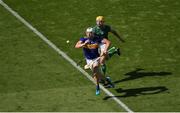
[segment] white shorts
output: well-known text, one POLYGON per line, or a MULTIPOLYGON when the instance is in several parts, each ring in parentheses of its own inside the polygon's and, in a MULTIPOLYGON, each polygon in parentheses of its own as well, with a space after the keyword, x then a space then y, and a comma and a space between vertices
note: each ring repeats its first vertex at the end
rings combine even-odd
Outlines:
POLYGON ((100 54, 105 50, 106 44, 102 43, 101 43, 99 47, 99 52, 100 54))
POLYGON ((86 63, 88 64, 84 65, 89 67, 84 67, 85 69, 90 68, 92 71, 93 69, 94 64, 96 66, 100 65, 99 64, 99 60, 100 62, 99 56, 98 58, 92 59, 86 59, 86 63))

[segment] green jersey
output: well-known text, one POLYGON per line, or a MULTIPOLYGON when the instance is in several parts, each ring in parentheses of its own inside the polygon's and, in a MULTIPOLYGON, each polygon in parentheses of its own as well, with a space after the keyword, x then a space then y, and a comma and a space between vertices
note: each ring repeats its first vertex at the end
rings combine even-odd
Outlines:
POLYGON ((108 39, 108 33, 111 32, 111 27, 108 25, 104 25, 101 29, 100 27, 96 25, 97 26, 93 27, 93 31, 95 32, 95 35, 101 38, 105 38, 108 39))

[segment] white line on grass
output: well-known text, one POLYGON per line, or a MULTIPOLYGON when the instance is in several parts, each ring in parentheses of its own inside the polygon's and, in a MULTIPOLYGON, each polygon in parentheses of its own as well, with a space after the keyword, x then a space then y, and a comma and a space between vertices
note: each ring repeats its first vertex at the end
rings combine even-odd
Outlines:
MULTIPOLYGON (((84 70, 81 67, 77 66, 76 62, 75 62, 61 50, 54 44, 50 41, 46 38, 48 37, 46 37, 35 28, 30 24, 16 12, 5 3, 1 0, 0 0, 0 4, 8 11, 20 21, 31 30, 45 42, 59 54, 70 63, 77 69, 82 73, 90 80, 94 83, 95 83, 91 76, 84 70)), ((100 84, 100 88, 108 95, 114 99, 114 101, 118 103, 122 108, 128 112, 134 113, 133 112, 132 110, 127 107, 129 106, 127 106, 116 97, 115 96, 115 95, 110 92, 110 91, 106 89, 101 85, 100 84)))

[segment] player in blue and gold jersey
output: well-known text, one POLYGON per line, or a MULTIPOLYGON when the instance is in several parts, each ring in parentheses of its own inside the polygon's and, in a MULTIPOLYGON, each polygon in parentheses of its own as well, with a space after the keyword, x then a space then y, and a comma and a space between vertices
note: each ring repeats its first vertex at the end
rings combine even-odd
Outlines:
POLYGON ((104 79, 102 73, 101 75, 101 71, 99 69, 100 64, 100 60, 103 55, 103 54, 107 54, 107 51, 110 45, 110 41, 106 40, 108 39, 102 38, 97 38, 95 37, 93 32, 93 28, 89 27, 90 28, 87 28, 86 32, 86 36, 81 38, 80 39, 77 43, 76 42, 75 48, 83 48, 83 52, 87 63, 92 71, 94 80, 95 80, 96 84, 96 95, 99 95, 100 93, 99 83, 100 79, 104 79), (100 56, 100 54, 98 50, 99 46, 100 43, 101 45, 101 43, 105 44, 105 46, 102 56, 100 56))

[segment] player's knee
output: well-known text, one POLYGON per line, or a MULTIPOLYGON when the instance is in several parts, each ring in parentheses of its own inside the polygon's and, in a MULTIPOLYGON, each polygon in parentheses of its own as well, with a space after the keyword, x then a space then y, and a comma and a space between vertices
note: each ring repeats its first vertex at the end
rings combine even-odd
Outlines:
POLYGON ((103 59, 100 59, 100 63, 101 65, 105 63, 105 58, 101 58, 103 59))
POLYGON ((98 66, 93 66, 93 73, 98 73, 98 66))

